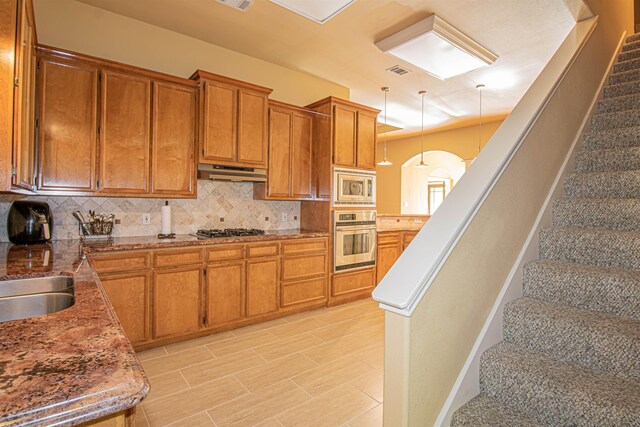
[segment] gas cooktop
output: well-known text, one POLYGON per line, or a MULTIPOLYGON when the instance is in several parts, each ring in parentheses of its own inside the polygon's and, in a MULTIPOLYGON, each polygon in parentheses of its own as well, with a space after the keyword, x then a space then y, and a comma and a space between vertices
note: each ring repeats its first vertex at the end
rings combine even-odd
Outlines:
POLYGON ((266 232, 264 230, 256 229, 234 228, 229 228, 227 229, 206 229, 198 230, 195 235, 197 237, 200 239, 207 239, 227 237, 252 236, 258 235, 262 235, 266 232))

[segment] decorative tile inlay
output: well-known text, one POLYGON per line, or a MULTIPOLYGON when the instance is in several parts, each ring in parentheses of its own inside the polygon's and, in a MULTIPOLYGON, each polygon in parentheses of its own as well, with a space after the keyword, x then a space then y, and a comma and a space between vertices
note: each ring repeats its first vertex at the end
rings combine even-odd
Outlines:
MULTIPOLYGON (((210 181, 200 180, 198 184, 198 199, 169 199, 169 203, 172 207, 172 231, 177 234, 188 234, 202 228, 229 228, 240 227, 273 230, 295 229, 299 228, 300 203, 292 201, 261 201, 253 199, 253 184, 210 181), (282 221, 283 214, 288 214, 288 221, 282 221)), ((53 238, 59 240, 74 239, 78 238, 78 225, 72 213, 79 209, 86 217, 89 210, 94 210, 99 213, 114 213, 121 223, 114 227, 114 236, 151 236, 160 232, 161 224, 161 207, 166 199, 86 197, 62 197, 0 195, 0 242, 8 242, 6 222, 12 200, 23 199, 47 202, 51 207, 54 220, 54 229, 53 238), (142 225, 142 213, 151 213, 151 225, 142 225)))

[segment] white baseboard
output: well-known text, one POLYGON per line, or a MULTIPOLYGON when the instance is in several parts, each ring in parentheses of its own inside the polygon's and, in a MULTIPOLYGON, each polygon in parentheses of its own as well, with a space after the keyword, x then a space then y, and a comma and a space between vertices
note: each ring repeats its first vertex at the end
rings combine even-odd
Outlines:
POLYGON ((479 387, 479 368, 481 355, 488 349, 501 341, 503 336, 503 307, 509 302, 522 296, 523 290, 523 275, 524 265, 528 262, 539 258, 539 236, 542 229, 550 226, 552 222, 552 210, 554 201, 561 198, 563 193, 563 185, 566 174, 571 172, 578 146, 584 135, 590 129, 590 120, 595 111, 598 101, 602 98, 605 85, 613 69, 614 64, 626 37, 626 30, 622 35, 615 52, 610 61, 607 73, 602 78, 599 88, 594 97, 578 133, 571 146, 543 204, 522 249, 519 254, 473 347, 436 421, 435 426, 449 426, 454 412, 480 392, 479 387))

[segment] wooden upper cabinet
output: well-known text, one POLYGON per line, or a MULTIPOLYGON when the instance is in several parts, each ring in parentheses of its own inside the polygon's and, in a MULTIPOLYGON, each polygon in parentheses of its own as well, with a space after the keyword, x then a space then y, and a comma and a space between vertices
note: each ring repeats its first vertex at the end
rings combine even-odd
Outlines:
POLYGON ((154 82, 153 96, 152 131, 153 138, 152 149, 152 193, 158 195, 168 194, 175 195, 194 196, 196 182, 194 154, 196 138, 197 89, 180 85, 168 83, 154 82))
POLYGON ((98 189, 103 192, 130 193, 146 193, 149 189, 150 155, 151 95, 151 81, 146 78, 111 72, 104 72, 101 79, 101 124, 99 148, 99 174, 98 189))
POLYGON ((236 155, 237 109, 237 88, 227 84, 210 81, 203 81, 203 127, 202 150, 201 155, 203 159, 214 161, 235 162, 236 155))
POLYGON ((291 195, 295 198, 312 198, 312 129, 313 117, 308 114, 293 114, 292 133, 291 174, 291 195))
POLYGON ((237 163, 254 165, 257 167, 266 167, 267 159, 267 151, 268 137, 267 133, 268 101, 268 95, 259 92, 243 89, 238 90, 238 126, 237 149, 237 163))
POLYGON ((312 199, 312 144, 313 112, 287 104, 275 101, 270 101, 271 106, 269 110, 269 148, 268 152, 269 166, 268 182, 266 186, 261 183, 254 184, 254 196, 258 199, 291 200, 312 199))
POLYGON ((199 70, 191 78, 200 82, 201 90, 200 129, 201 140, 199 158, 201 163, 244 167, 267 168, 268 124, 268 96, 272 90, 267 88, 199 70))
POLYGON ((40 62, 40 83, 39 87, 40 103, 39 144, 39 189, 57 191, 95 191, 97 113, 98 71, 95 67, 80 63, 59 61, 55 59, 42 58, 40 62))
POLYGON ((336 105, 334 108, 334 134, 333 157, 333 164, 341 166, 352 167, 356 166, 356 145, 357 137, 356 133, 357 127, 357 110, 347 107, 336 105))
POLYGON ((292 113, 283 109, 271 108, 270 112, 269 133, 269 161, 268 194, 271 197, 281 197, 288 198, 291 194, 292 164, 291 165, 292 143, 292 134, 291 129, 293 117, 292 113))
POLYGON ((375 169, 376 133, 377 135, 377 114, 373 114, 360 111, 358 112, 357 143, 357 168, 375 169))
POLYGON ((30 1, 22 0, 19 4, 18 30, 16 41, 16 59, 15 76, 17 80, 17 84, 14 89, 14 115, 13 152, 12 163, 14 169, 12 175, 12 185, 22 189, 33 190, 35 185, 34 179, 35 167, 35 110, 36 70, 37 62, 35 56, 36 33, 32 5, 30 1))

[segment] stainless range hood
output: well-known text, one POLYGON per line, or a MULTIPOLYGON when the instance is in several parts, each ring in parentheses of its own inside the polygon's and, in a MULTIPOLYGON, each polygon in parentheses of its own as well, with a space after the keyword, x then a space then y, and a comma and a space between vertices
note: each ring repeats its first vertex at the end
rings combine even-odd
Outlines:
POLYGON ((266 182, 266 169, 234 167, 205 164, 200 163, 198 166, 198 173, 197 178, 204 180, 232 181, 237 182, 266 182))

